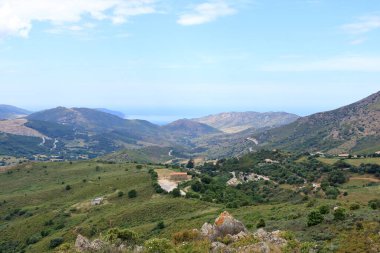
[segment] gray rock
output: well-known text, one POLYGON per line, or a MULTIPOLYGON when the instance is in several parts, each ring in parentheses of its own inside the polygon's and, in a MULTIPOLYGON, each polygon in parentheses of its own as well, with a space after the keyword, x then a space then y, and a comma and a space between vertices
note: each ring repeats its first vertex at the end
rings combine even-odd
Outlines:
POLYGON ((78 235, 75 242, 75 247, 78 252, 84 252, 90 250, 91 246, 91 244, 90 240, 83 236, 79 234, 78 235))

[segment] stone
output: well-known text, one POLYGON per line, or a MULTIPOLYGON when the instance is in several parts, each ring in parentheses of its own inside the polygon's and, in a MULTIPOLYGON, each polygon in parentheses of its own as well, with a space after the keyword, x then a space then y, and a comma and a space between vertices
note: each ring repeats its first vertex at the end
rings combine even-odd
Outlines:
POLYGON ((76 250, 80 252, 84 252, 90 250, 91 246, 91 244, 90 240, 83 236, 79 234, 78 235, 75 242, 75 246, 76 250))

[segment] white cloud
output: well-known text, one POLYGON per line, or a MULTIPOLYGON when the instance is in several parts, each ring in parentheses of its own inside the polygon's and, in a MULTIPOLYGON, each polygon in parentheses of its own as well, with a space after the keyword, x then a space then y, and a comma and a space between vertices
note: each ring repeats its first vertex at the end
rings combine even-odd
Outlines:
POLYGON ((262 67, 258 69, 262 71, 283 72, 293 72, 316 71, 341 71, 364 72, 380 72, 380 57, 354 56, 341 56, 332 58, 314 61, 306 62, 293 63, 289 63, 271 64, 262 67))
POLYGON ((181 15, 177 21, 178 24, 185 25, 197 25, 206 23, 211 22, 215 20, 220 17, 236 14, 237 10, 235 9, 229 4, 225 1, 221 0, 215 0, 196 5, 190 13, 185 13, 181 15))
POLYGON ((380 16, 379 16, 371 15, 373 16, 368 16, 360 17, 357 22, 344 25, 342 27, 343 30, 349 33, 356 34, 360 34, 369 32, 380 28, 380 16))
POLYGON ((133 16, 152 13, 156 12, 154 4, 156 0, 0 0, 0 37, 12 35, 15 36, 27 37, 32 28, 33 22, 49 22, 55 25, 62 25, 65 23, 71 23, 75 31, 80 27, 77 23, 81 21, 85 15, 97 20, 111 20, 113 23, 118 24, 126 22, 129 18, 133 16))

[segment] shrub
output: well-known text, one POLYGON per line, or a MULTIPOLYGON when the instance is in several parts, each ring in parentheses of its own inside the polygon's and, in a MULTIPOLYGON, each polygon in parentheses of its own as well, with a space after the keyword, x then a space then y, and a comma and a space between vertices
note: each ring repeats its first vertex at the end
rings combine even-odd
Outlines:
POLYGON ((186 194, 186 198, 195 198, 199 199, 200 197, 200 195, 196 193, 192 192, 187 192, 186 194))
POLYGON ((369 207, 375 210, 376 209, 380 208, 380 199, 373 199, 375 200, 370 200, 368 203, 369 207))
POLYGON ((320 224, 324 219, 322 215, 319 211, 312 211, 310 214, 309 212, 307 224, 308 226, 312 226, 320 224))
POLYGON ((141 165, 136 165, 136 169, 142 169, 144 167, 141 165))
POLYGON ((59 238, 55 238, 50 241, 49 248, 53 249, 54 248, 55 248, 61 244, 63 243, 64 239, 61 237, 57 237, 59 238))
POLYGON ((120 191, 118 193, 118 197, 122 197, 124 194, 124 192, 120 191))
POLYGON ((159 221, 161 222, 158 222, 156 226, 153 230, 160 230, 165 228, 165 225, 163 221, 159 221))
POLYGON ((178 187, 174 189, 173 189, 172 193, 173 197, 180 197, 181 195, 180 189, 178 187))
POLYGON ((71 186, 70 185, 66 185, 65 188, 65 190, 68 190, 66 191, 71 190, 71 186))
POLYGON ((318 208, 320 209, 318 209, 321 214, 327 214, 331 211, 330 210, 329 206, 325 205, 323 205, 318 208))
POLYGON ((39 241, 42 239, 42 236, 38 234, 36 235, 34 235, 30 237, 26 240, 26 242, 28 245, 37 243, 39 241))
POLYGON ((345 209, 343 208, 339 208, 335 210, 334 213, 334 220, 339 221, 341 221, 345 219, 346 217, 345 209))
POLYGON ((264 219, 260 219, 256 226, 258 228, 262 228, 266 226, 264 219))
POLYGON ((198 230, 194 229, 192 230, 186 230, 179 232, 175 233, 173 236, 173 240, 175 244, 178 244, 184 242, 188 242, 196 240, 200 238, 200 234, 198 230))
POLYGON ((138 242, 139 238, 138 234, 130 230, 126 229, 113 228, 108 231, 105 236, 105 240, 112 243, 116 243, 118 241, 126 242, 126 243, 134 245, 138 242))
POLYGON ((137 191, 133 189, 134 190, 129 191, 128 193, 128 197, 131 198, 136 198, 137 196, 137 191))
POLYGON ((145 246, 146 250, 147 253, 167 253, 173 251, 173 247, 169 240, 165 239, 154 238, 145 242, 145 246))
POLYGON ((356 210, 360 209, 360 205, 358 203, 354 203, 350 205, 350 210, 356 210))

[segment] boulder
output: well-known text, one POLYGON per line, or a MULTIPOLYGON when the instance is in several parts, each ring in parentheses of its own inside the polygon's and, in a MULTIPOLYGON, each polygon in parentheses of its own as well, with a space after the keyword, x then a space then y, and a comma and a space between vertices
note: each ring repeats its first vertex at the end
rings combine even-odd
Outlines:
POLYGON ((244 233, 248 232, 246 228, 243 223, 237 220, 231 215, 226 211, 222 213, 221 213, 217 219, 215 220, 213 228, 215 232, 214 236, 218 237, 222 237, 222 238, 229 234, 230 235, 236 235, 240 233, 240 232, 244 232, 244 233))
POLYGON ((83 236, 79 234, 78 235, 75 242, 75 247, 78 252, 82 252, 89 251, 91 247, 91 243, 90 240, 83 236))

